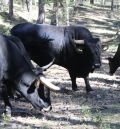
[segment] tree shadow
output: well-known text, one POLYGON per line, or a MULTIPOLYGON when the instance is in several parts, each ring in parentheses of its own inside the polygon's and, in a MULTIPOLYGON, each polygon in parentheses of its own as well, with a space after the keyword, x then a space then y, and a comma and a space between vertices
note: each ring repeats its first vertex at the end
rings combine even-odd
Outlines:
MULTIPOLYGON (((104 9, 98 8, 93 7, 93 8, 85 6, 77 6, 79 7, 74 7, 74 16, 71 12, 71 21, 75 21, 76 24, 79 24, 89 28, 95 28, 103 30, 116 31, 117 31, 117 29, 120 25, 120 24, 119 20, 112 20, 111 17, 110 9, 109 11, 103 8, 104 9), (106 16, 104 17, 102 17, 95 19, 95 15, 97 16, 101 16, 102 13, 106 13, 106 16), (76 17, 75 18, 75 13, 76 15, 80 14, 82 14, 76 17), (91 16, 92 14, 93 16, 92 18, 91 16), (90 18, 89 16, 90 15, 90 18)), ((102 35, 106 36, 104 35, 108 36, 109 35, 104 32, 100 33, 102 32, 97 33, 99 32, 93 32, 95 35, 104 36, 102 35)), ((109 36, 111 36, 110 34, 109 36)))

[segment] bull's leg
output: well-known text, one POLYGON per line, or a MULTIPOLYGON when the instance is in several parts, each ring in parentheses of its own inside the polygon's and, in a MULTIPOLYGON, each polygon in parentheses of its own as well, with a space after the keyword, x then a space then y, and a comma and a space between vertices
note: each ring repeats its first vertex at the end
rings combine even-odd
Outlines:
POLYGON ((89 83, 89 79, 90 78, 86 77, 84 79, 86 86, 86 92, 88 92, 93 91, 93 90, 90 85, 89 83))
POLYGON ((72 84, 72 89, 73 91, 77 91, 78 90, 77 87, 76 80, 76 76, 72 75, 74 74, 69 73, 71 78, 72 84))
POLYGON ((9 101, 7 89, 5 85, 3 85, 2 88, 2 95, 5 106, 5 113, 7 116, 11 116, 11 109, 12 109, 11 105, 9 101))
MULTIPOLYGON (((48 104, 51 105, 50 93, 50 89, 44 86, 44 95, 48 104)), ((50 111, 52 108, 52 106, 47 107, 49 108, 44 108, 43 111, 50 111)))
POLYGON ((51 105, 50 93, 50 89, 46 87, 44 87, 44 95, 47 100, 47 102, 51 105))

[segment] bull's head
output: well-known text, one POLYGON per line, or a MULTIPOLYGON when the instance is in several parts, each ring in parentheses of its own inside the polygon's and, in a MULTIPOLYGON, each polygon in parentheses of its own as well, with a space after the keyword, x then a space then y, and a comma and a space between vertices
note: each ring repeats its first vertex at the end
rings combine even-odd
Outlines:
POLYGON ((81 49, 88 57, 88 59, 91 55, 92 56, 91 60, 92 58, 92 67, 93 69, 98 68, 101 66, 101 56, 100 58, 101 54, 101 51, 100 42, 99 38, 93 38, 93 39, 89 41, 83 40, 74 40, 74 43, 80 47, 76 47, 77 49, 75 49, 79 52, 81 51, 79 50, 81 47, 81 49))
POLYGON ((110 75, 113 75, 119 66, 120 65, 119 60, 109 57, 108 59, 109 63, 109 68, 110 70, 109 71, 110 75))
POLYGON ((90 43, 86 43, 87 46, 88 44, 88 47, 90 50, 93 56, 93 69, 96 68, 100 68, 101 64, 101 49, 100 42, 99 38, 93 38, 91 42, 90 40, 90 43))
POLYGON ((18 91, 19 91, 31 102, 33 106, 39 108, 40 110, 43 109, 44 111, 48 111, 52 109, 51 108, 50 93, 48 89, 47 88, 47 92, 45 89, 46 87, 56 92, 60 92, 64 90, 56 86, 51 83, 42 75, 37 76, 37 78, 34 74, 28 73, 23 75, 22 74, 22 78, 20 78, 20 81, 18 87, 18 91))

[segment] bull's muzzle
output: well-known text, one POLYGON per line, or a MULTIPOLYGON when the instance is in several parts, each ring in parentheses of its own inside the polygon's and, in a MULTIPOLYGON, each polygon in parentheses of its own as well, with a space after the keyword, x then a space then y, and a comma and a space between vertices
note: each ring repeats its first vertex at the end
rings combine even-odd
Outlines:
POLYGON ((47 112, 48 112, 52 110, 52 106, 50 105, 51 106, 45 107, 43 108, 42 111, 47 112))

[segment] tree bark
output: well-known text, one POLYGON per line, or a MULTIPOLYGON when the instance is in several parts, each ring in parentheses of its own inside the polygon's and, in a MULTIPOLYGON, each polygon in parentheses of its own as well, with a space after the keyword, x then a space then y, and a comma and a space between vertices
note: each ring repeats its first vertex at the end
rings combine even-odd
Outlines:
POLYGON ((32 0, 26 0, 26 4, 28 12, 31 12, 32 8, 32 0))
POLYGON ((25 0, 23 0, 21 1, 22 5, 23 10, 25 6, 25 0))
POLYGON ((94 0, 90 0, 90 4, 94 4, 94 0))
POLYGON ((59 5, 58 0, 54 0, 53 9, 51 19, 51 25, 56 25, 57 27, 58 23, 58 7, 59 9, 58 5, 58 3, 59 5))
POLYGON ((42 24, 45 22, 45 4, 44 0, 39 0, 38 8, 39 12, 38 10, 38 16, 37 23, 42 24))
POLYGON ((13 16, 13 0, 9 0, 9 15, 11 19, 13 16))
POLYGON ((115 10, 114 9, 114 0, 111 0, 111 11, 115 10))
POLYGON ((69 25, 69 0, 66 0, 66 23, 68 27, 69 25))

